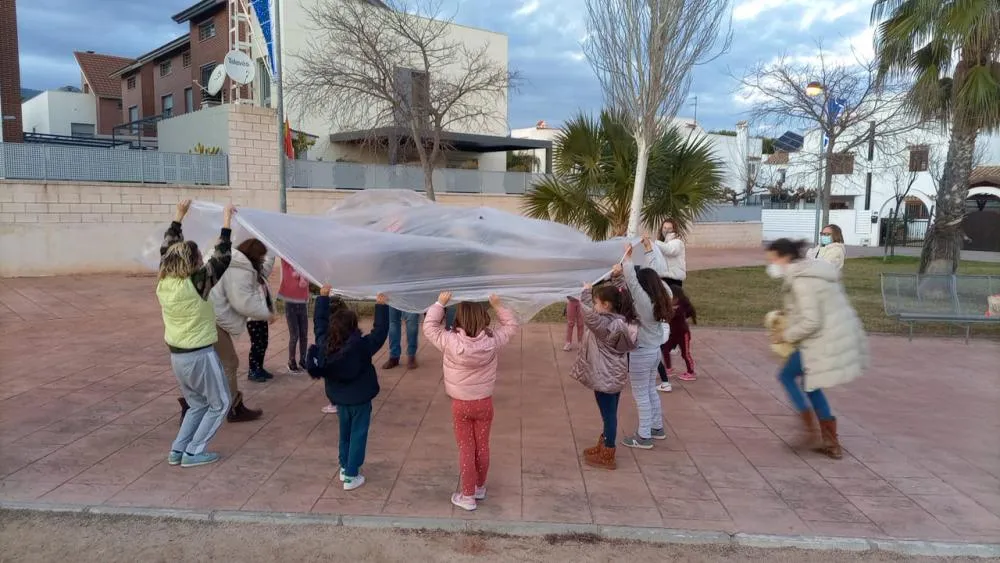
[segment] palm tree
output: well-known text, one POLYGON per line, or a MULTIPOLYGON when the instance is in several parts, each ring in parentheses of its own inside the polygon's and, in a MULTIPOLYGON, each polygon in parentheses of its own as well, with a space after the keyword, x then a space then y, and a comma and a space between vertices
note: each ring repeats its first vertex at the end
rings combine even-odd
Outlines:
POLYGON ((947 161, 938 189, 934 224, 927 234, 921 258, 920 271, 951 273, 957 270, 961 247, 961 228, 978 133, 998 131, 1000 125, 1000 0, 875 0, 872 12, 872 23, 877 24, 876 49, 881 77, 900 77, 912 79, 909 102, 916 115, 925 119, 938 119, 944 125, 951 125, 947 161))
MULTIPOLYGON (((581 114, 568 122, 555 141, 553 151, 553 174, 536 183, 531 191, 525 194, 522 208, 529 217, 556 221, 579 228, 596 240, 625 235, 628 227, 638 150, 634 139, 621 118, 606 111, 597 119, 581 114)), ((649 155, 641 223, 651 231, 656 231, 665 219, 671 218, 680 232, 689 229, 696 217, 721 196, 722 163, 713 156, 711 145, 705 137, 696 138, 672 128, 654 142, 649 155)))

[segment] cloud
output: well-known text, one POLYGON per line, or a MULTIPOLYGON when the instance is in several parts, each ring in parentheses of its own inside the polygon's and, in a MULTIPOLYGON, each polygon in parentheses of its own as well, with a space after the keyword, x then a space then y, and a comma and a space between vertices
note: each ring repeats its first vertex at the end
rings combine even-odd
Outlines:
POLYGON ((539 0, 526 0, 514 13, 514 17, 523 17, 528 16, 534 13, 539 9, 540 5, 539 0))
POLYGON ((871 5, 871 0, 741 0, 735 5, 732 18, 736 21, 754 21, 762 18, 762 16, 799 20, 799 29, 804 31, 809 29, 815 24, 820 22, 828 24, 843 18, 850 18, 862 13, 866 14, 871 5))

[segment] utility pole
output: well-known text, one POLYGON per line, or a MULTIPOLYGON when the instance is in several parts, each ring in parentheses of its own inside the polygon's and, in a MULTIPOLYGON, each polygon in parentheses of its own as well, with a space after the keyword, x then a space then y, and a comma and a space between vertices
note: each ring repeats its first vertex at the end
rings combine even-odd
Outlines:
POLYGON ((275 97, 277 104, 278 136, 279 208, 280 213, 287 213, 287 187, 285 141, 285 122, 283 106, 281 54, 281 15, 280 0, 273 0, 272 24, 273 28, 272 35, 275 76, 275 97))

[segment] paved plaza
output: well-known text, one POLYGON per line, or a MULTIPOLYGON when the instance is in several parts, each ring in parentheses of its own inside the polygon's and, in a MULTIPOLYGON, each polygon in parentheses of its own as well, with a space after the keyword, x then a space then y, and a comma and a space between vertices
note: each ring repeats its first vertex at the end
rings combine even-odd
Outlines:
MULTIPOLYGON (((211 447, 225 456, 219 464, 190 470, 167 466, 165 458, 178 424, 177 390, 163 342, 152 277, 94 276, 0 280, 0 501, 204 509, 437 517, 533 522, 588 523, 738 532, 1000 542, 1000 342, 871 337, 873 366, 865 377, 828 394, 839 419, 845 456, 839 461, 789 449, 798 423, 774 377, 778 366, 760 332, 696 329, 693 343, 700 379, 690 383, 675 381, 675 392, 663 396, 669 438, 648 452, 619 448, 619 471, 593 470, 581 464, 578 451, 594 443, 601 426, 593 396, 567 375, 575 354, 561 351, 563 327, 538 323, 525 326, 502 355, 497 391, 488 500, 473 514, 452 508, 448 498, 459 482, 448 400, 441 384, 440 354, 420 343, 420 369, 380 371, 382 394, 377 398, 365 472, 370 481, 361 489, 345 494, 336 478, 337 418, 319 411, 326 401, 320 382, 285 374, 286 338, 283 321, 273 326, 268 362, 276 380, 261 384, 240 380, 249 405, 266 411, 259 422, 224 425, 211 447)), ((622 399, 621 429, 633 428, 637 417, 628 391, 622 399)), ((238 342, 245 367, 248 338, 238 342)))

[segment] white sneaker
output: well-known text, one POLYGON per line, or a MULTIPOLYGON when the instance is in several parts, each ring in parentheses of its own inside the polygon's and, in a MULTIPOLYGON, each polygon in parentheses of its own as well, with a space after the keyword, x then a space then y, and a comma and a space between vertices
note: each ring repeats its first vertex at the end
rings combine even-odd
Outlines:
POLYGON ((333 405, 327 405, 322 408, 322 412, 325 414, 337 414, 338 412, 337 407, 333 405))
POLYGON ((467 511, 472 511, 476 510, 477 506, 476 500, 474 496, 470 497, 465 496, 460 493, 454 493, 451 498, 451 501, 454 506, 461 508, 467 511))
POLYGON ((477 487, 474 494, 474 498, 478 501, 485 500, 487 495, 487 491, 485 486, 481 487, 477 487))
POLYGON ((359 474, 358 476, 354 477, 345 477, 343 487, 345 491, 351 491, 359 488, 365 484, 366 480, 364 476, 359 474))
POLYGON ((346 476, 345 471, 342 467, 339 471, 339 479, 342 483, 346 481, 346 476))
POLYGON ((573 345, 570 343, 568 342, 564 345, 563 350, 564 351, 570 351, 573 349, 573 345))
POLYGON ((664 382, 660 384, 656 387, 657 391, 668 393, 672 392, 672 385, 668 382, 664 382))

